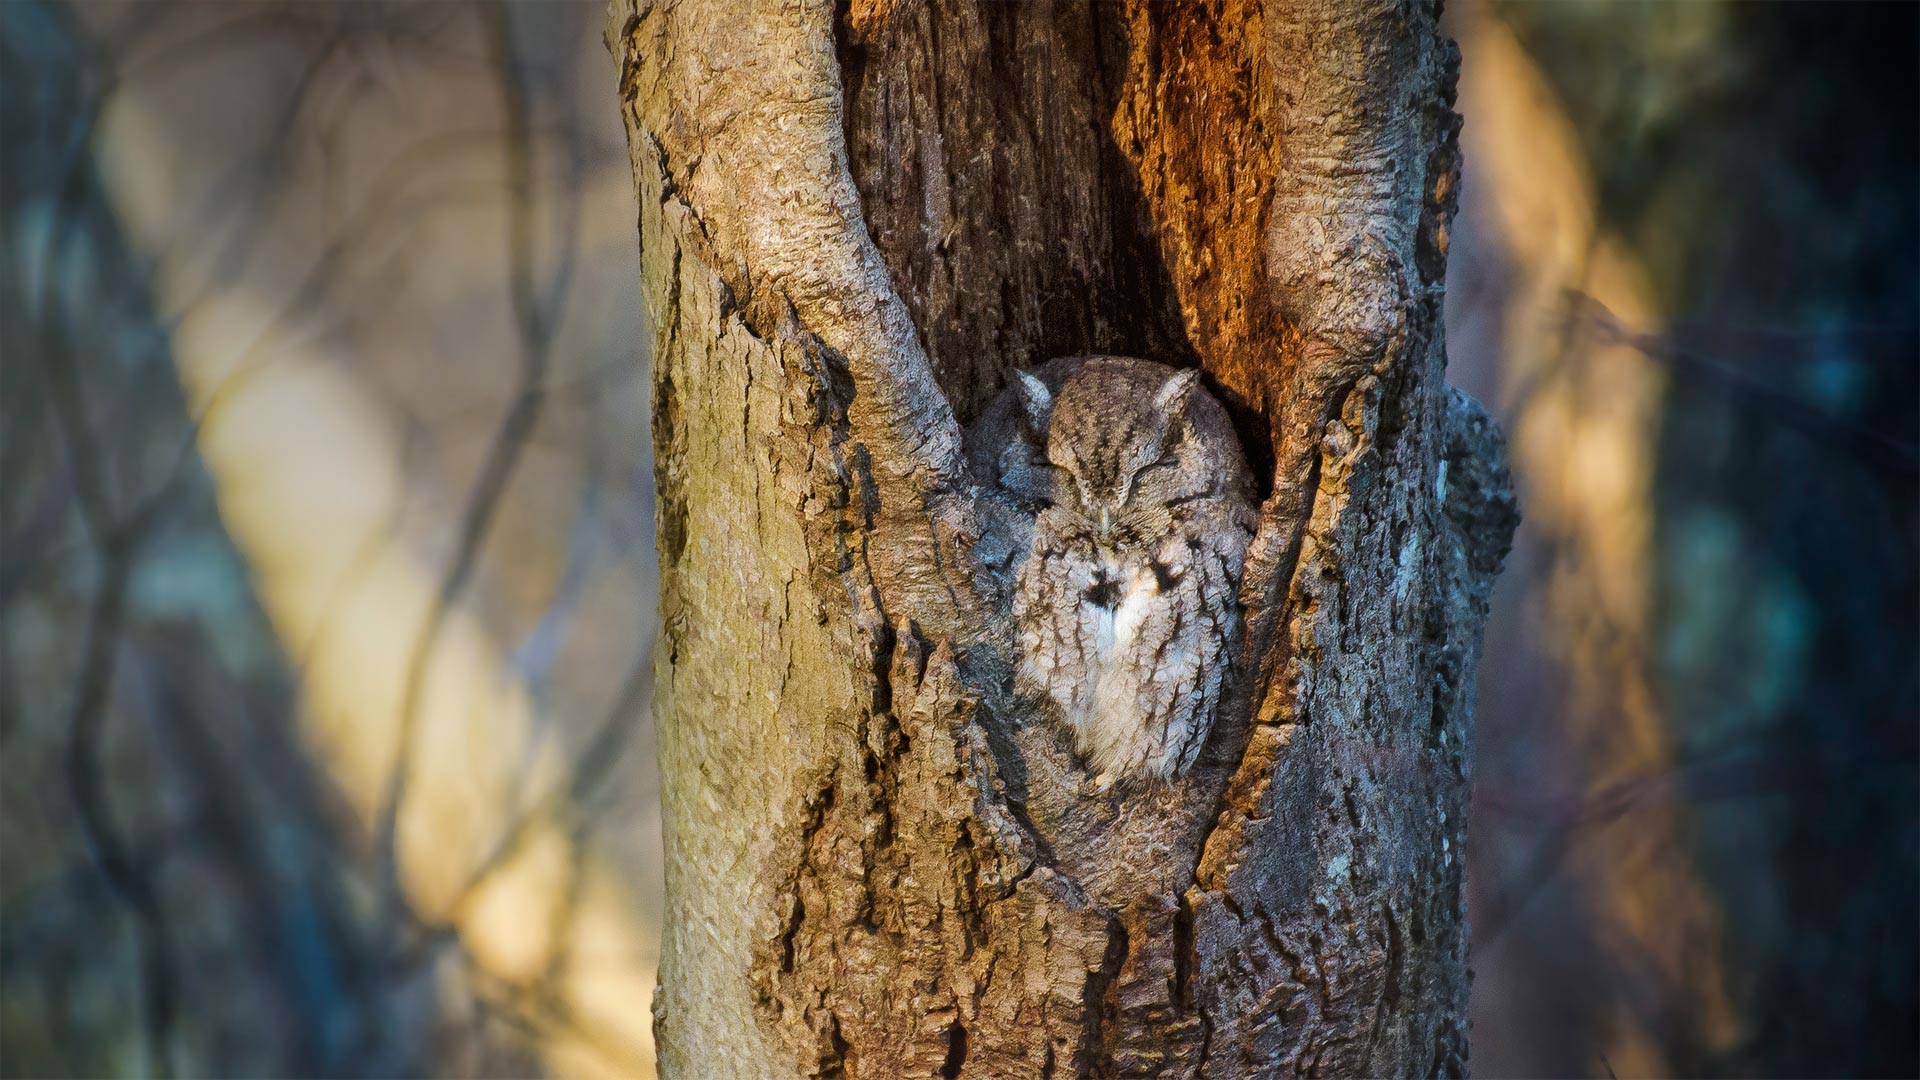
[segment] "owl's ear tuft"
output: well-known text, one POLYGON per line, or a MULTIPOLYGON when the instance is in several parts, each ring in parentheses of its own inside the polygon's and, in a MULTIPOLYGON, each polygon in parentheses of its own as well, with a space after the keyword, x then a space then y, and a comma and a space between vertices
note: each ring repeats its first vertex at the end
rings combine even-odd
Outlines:
POLYGON ((1034 432, 1042 434, 1046 430, 1053 401, 1051 392, 1042 380, 1027 371, 1017 371, 1015 384, 1026 416, 1034 432))
POLYGON ((1200 370, 1190 368, 1179 371, 1167 379, 1155 396, 1153 407, 1171 420, 1178 420, 1186 414, 1187 407, 1200 383, 1200 370))

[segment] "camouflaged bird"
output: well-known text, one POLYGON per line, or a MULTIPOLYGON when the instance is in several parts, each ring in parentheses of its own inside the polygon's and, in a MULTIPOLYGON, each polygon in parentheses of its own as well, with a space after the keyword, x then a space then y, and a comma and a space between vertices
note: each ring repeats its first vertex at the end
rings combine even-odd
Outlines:
POLYGON ((1199 373, 1138 359, 1100 356, 1052 361, 1034 373, 1019 372, 996 418, 1003 437, 979 441, 983 465, 1006 499, 1033 514, 1023 553, 1014 550, 1013 612, 1018 632, 1017 689, 1053 702, 1100 786, 1133 777, 1169 781, 1191 766, 1213 722, 1239 631, 1237 586, 1254 527, 1250 474, 1225 411, 1200 385, 1199 373))

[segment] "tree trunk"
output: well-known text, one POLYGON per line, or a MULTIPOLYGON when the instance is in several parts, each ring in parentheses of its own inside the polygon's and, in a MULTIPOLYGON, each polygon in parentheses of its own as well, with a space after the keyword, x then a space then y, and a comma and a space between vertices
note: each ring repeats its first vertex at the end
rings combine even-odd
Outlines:
POLYGON ((1472 677, 1487 595, 1514 523, 1497 436, 1477 405, 1444 387, 1439 303, 1457 178, 1454 54, 1427 3, 993 4, 856 1, 849 5, 616 0, 611 31, 639 198, 643 296, 651 322, 663 624, 656 697, 665 806, 668 906, 655 1025, 666 1076, 1182 1076, 1458 1074, 1464 1070, 1467 973, 1460 865, 1472 677), (1202 367, 1233 413, 1263 486, 1259 529, 1243 580, 1244 655, 1198 765, 1173 784, 1131 794, 1096 793, 1040 715, 1012 695, 1008 599, 974 560, 986 541, 961 432, 1013 373, 1056 355, 1100 351, 1202 367))

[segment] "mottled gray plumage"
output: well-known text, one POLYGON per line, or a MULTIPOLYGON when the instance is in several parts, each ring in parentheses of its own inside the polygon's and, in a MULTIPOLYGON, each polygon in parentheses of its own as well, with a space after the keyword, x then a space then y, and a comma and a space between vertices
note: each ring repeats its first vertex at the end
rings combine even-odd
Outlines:
POLYGON ((997 504, 1009 527, 1007 562, 1014 574, 1013 610, 1019 634, 1018 688, 1055 702, 1082 755, 1104 782, 1131 776, 1170 780, 1191 765, 1212 723, 1240 625, 1235 593, 1254 525, 1248 469, 1223 408, 1199 385, 1198 373, 1120 356, 1060 359, 1019 377, 976 426, 970 447, 975 467, 995 481, 997 504))

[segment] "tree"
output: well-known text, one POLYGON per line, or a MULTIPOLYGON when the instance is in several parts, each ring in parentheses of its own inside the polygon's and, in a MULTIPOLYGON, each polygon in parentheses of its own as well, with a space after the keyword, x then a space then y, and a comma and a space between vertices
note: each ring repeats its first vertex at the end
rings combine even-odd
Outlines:
POLYGON ((1268 5, 779 4, 622 1, 610 25, 639 201, 643 297, 651 327, 663 630, 655 668, 669 897, 655 1027, 667 1076, 1401 1075, 1463 1072, 1467 978, 1460 864, 1473 673, 1487 596, 1515 523, 1497 432, 1474 403, 1446 388, 1439 308, 1457 180, 1456 51, 1436 31, 1437 4, 1298 0, 1268 5), (1199 765, 1172 786, 1129 796, 1094 794, 1046 723, 1010 694, 1006 602, 974 562, 982 532, 960 433, 1018 366, 1094 350, 1202 367, 1232 410, 1265 490, 1244 584, 1245 652, 1199 765))

